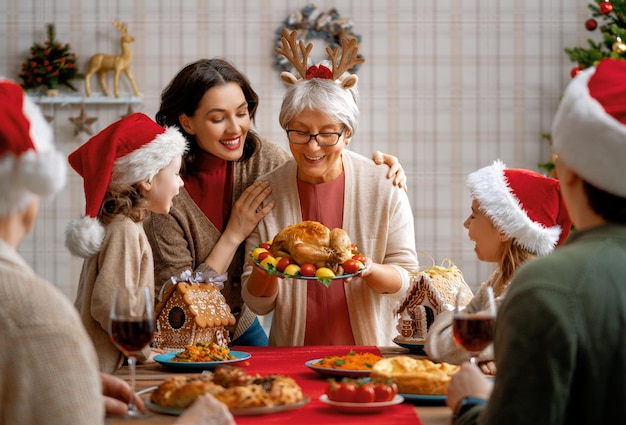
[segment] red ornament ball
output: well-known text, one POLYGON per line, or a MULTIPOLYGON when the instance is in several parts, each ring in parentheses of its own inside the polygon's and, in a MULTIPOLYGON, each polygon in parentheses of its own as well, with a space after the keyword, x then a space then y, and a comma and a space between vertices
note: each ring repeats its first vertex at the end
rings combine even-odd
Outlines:
POLYGON ((598 25, 596 20, 592 18, 589 18, 585 23, 585 27, 588 31, 592 31, 596 29, 598 25))
POLYGON ((607 14, 611 13, 613 10, 613 5, 611 2, 607 1, 602 1, 599 6, 599 10, 601 13, 606 15, 607 14))
POLYGON ((583 70, 579 67, 575 67, 571 69, 570 74, 571 78, 573 78, 581 72, 583 70))

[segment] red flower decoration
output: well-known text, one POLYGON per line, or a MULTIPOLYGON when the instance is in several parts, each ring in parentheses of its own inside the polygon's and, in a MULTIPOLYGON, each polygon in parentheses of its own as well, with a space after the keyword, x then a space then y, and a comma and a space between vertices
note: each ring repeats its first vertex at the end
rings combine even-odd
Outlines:
POLYGON ((313 65, 307 69, 306 74, 306 79, 309 80, 314 78, 327 79, 333 80, 333 75, 331 70, 325 66, 321 65, 317 66, 318 65, 313 65))

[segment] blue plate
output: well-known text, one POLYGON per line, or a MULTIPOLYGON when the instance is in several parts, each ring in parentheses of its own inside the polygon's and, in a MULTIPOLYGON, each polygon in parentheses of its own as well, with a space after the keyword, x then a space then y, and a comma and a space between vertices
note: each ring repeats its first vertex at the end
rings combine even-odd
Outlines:
POLYGON ((230 354, 236 359, 221 361, 199 362, 190 362, 172 361, 173 357, 179 352, 172 352, 156 355, 153 359, 165 367, 175 370, 185 371, 212 370, 219 366, 233 364, 251 358, 251 354, 239 351, 230 351, 230 354))
POLYGON ((446 395, 437 395, 415 394, 411 394, 399 393, 398 395, 402 396, 406 402, 411 402, 417 404, 440 405, 444 405, 447 397, 446 395))
POLYGON ((371 370, 357 370, 337 369, 322 367, 317 366, 313 364, 323 359, 319 358, 317 359, 310 360, 305 363, 306 366, 322 375, 327 376, 352 377, 369 377, 371 370))
POLYGON ((425 354, 424 349, 424 340, 408 340, 398 336, 393 339, 394 343, 404 348, 408 349, 412 352, 416 354, 425 354))

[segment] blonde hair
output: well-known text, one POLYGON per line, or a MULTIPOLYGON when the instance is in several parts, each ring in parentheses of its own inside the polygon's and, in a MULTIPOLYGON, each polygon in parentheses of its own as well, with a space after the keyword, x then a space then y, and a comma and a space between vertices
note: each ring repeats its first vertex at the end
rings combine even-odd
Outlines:
POLYGON ((492 287, 494 292, 494 296, 498 297, 503 293, 510 282, 517 269, 529 260, 535 257, 536 255, 515 243, 515 239, 512 238, 502 243, 499 250, 500 254, 500 259, 498 262, 498 269, 492 283, 492 287))

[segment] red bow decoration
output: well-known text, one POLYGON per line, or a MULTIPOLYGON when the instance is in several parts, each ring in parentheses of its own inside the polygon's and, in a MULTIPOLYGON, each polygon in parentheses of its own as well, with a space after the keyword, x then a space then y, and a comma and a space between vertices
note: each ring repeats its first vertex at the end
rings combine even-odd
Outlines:
POLYGON ((330 69, 323 65, 313 65, 308 68, 306 72, 306 79, 309 80, 314 78, 327 79, 333 80, 333 74, 330 69))

